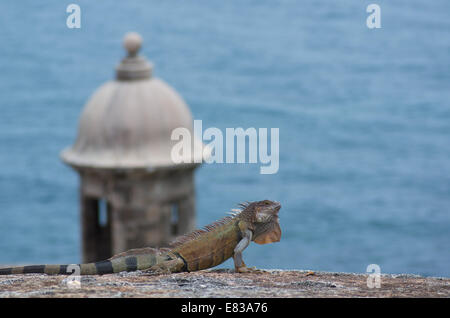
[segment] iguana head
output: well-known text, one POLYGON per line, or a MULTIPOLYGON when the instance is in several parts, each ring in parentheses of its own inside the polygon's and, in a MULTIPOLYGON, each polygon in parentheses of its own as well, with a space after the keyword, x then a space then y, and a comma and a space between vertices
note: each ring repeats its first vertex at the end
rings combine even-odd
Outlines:
POLYGON ((253 236, 252 240, 256 243, 261 244, 265 244, 280 241, 281 235, 281 229, 278 220, 278 213, 281 207, 281 203, 268 200, 263 200, 250 203, 245 206, 243 212, 249 213, 247 215, 251 214, 251 218, 253 230, 253 236))

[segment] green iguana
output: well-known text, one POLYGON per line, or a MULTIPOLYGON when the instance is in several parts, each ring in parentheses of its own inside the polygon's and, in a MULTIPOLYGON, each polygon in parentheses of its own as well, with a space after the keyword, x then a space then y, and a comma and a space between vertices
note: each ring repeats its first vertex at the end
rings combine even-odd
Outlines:
MULTIPOLYGON (((152 248, 143 248, 133 249, 116 255, 106 260, 93 263, 79 264, 79 275, 97 275, 127 271, 134 271, 138 270, 155 273, 190 272, 214 267, 233 257, 236 272, 247 272, 255 270, 246 266, 242 258, 242 251, 253 241, 259 244, 263 244, 280 241, 281 231, 278 220, 278 213, 281 207, 280 203, 267 200, 240 204, 241 209, 233 211, 232 215, 206 226, 202 229, 180 237, 175 240, 171 248, 156 249, 152 248)), ((0 268, 0 275, 32 273, 43 273, 51 275, 58 274, 71 274, 74 266, 66 265, 29 265, 4 268, 0 268)))

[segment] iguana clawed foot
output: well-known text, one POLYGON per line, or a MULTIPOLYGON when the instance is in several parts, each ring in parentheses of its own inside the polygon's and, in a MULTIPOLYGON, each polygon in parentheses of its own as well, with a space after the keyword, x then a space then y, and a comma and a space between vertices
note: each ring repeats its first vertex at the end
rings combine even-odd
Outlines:
POLYGON ((238 273, 254 273, 261 274, 266 272, 267 271, 260 269, 255 268, 257 267, 249 267, 244 266, 240 267, 236 267, 235 270, 238 273))
POLYGON ((182 269, 185 265, 183 260, 179 258, 175 258, 171 259, 170 259, 152 266, 144 271, 150 275, 159 275, 175 273, 182 271, 182 269))
POLYGON ((168 267, 156 265, 142 271, 147 275, 151 275, 151 276, 155 275, 159 275, 170 274, 172 273, 168 267))

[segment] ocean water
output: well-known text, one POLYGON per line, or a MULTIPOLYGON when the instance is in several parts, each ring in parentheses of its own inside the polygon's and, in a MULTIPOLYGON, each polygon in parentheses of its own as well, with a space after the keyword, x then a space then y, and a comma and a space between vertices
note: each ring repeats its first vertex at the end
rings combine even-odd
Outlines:
MULTIPOLYGON (((304 269, 331 271, 364 272, 369 264, 379 264, 382 273, 410 273, 431 276, 450 276, 450 3, 446 0, 423 1, 417 0, 374 0, 381 8, 382 29, 367 29, 366 22, 368 1, 352 0, 335 2, 323 0, 244 1, 129 1, 123 2, 78 0, 82 14, 81 29, 67 29, 67 2, 0 1, 0 207, 0 264, 39 263, 75 263, 80 261, 80 236, 77 174, 59 160, 60 151, 74 142, 78 118, 85 102, 97 87, 114 77, 114 68, 124 55, 121 43, 124 33, 138 31, 144 38, 143 54, 154 63, 154 74, 167 82, 181 94, 190 107, 195 119, 202 119, 204 127, 280 128, 280 157, 278 174, 260 175, 259 165, 241 164, 203 165, 196 173, 198 226, 205 225, 219 218, 242 201, 273 199, 281 202, 280 221, 283 233, 281 242, 262 246, 253 244, 243 253, 247 265, 265 268, 304 269)), ((222 266, 233 266, 230 260, 222 266)))

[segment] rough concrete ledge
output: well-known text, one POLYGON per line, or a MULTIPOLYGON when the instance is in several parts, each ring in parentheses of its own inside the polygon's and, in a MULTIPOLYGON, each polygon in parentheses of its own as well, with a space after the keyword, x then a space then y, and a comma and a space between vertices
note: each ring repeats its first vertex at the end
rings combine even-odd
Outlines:
POLYGON ((7 298, 51 297, 58 298, 83 298, 88 297, 105 298, 121 297, 125 298, 164 297, 184 298, 193 297, 245 297, 258 298, 271 297, 275 298, 298 297, 450 297, 450 278, 434 278, 403 274, 399 275, 381 274, 381 288, 367 288, 367 274, 316 272, 297 270, 267 270, 263 273, 252 273, 238 274, 231 270, 219 269, 188 273, 182 273, 162 275, 148 275, 139 271, 128 273, 111 274, 100 276, 83 276, 78 284, 71 281, 70 277, 61 275, 53 276, 42 274, 32 274, 0 276, 0 298, 7 298))

